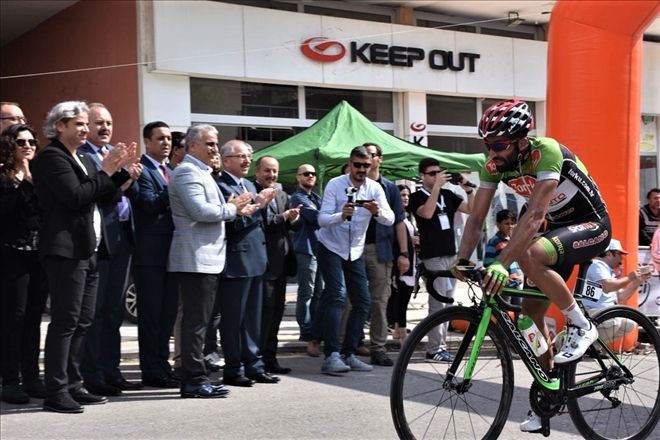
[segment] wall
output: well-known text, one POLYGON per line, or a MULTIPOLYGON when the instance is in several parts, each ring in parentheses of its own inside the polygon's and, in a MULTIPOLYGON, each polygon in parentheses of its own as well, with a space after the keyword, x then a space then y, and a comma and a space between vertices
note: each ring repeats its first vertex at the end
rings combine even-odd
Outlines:
POLYGON ((410 91, 490 97, 516 96, 537 101, 545 99, 546 68, 546 42, 541 42, 400 25, 379 23, 210 2, 196 2, 193 9, 188 1, 153 2, 153 16, 155 73, 181 73, 196 76, 347 88, 410 91), (412 67, 394 67, 390 65, 350 61, 350 41, 356 41, 359 46, 366 43, 379 43, 391 46, 415 47, 425 49, 425 59, 414 63, 412 67), (334 62, 323 63, 306 58, 299 47, 305 39, 319 36, 341 42, 347 51, 344 57, 334 62), (434 49, 452 51, 456 59, 459 52, 479 53, 474 72, 430 69, 429 52, 434 49))
POLYGON ((137 69, 134 64, 137 59, 136 26, 136 10, 134 1, 107 1, 83 0, 64 10, 0 49, 1 66, 0 71, 1 76, 81 69, 93 67, 131 64, 130 66, 108 69, 97 69, 80 72, 33 76, 0 80, 0 98, 4 101, 14 101, 19 102, 30 123, 40 132, 47 112, 58 102, 66 100, 81 100, 104 103, 112 113, 115 125, 113 141, 139 141, 137 69))

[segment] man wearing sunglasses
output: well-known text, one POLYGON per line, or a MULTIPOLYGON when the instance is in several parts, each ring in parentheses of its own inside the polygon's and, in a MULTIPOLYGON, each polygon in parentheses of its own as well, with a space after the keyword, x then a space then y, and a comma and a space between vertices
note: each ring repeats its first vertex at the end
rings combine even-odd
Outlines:
MULTIPOLYGON (((452 174, 441 168, 438 160, 431 158, 423 158, 419 164, 419 170, 422 181, 422 187, 411 195, 408 209, 414 214, 420 235, 420 256, 425 267, 430 271, 448 270, 455 259, 456 251, 454 228, 454 217, 456 212, 470 214, 472 204, 474 197, 474 192, 466 178, 462 177, 461 186, 467 194, 467 201, 449 189, 441 189, 444 185, 452 179, 452 174)), ((441 325, 429 333, 429 342, 426 348, 426 359, 430 362, 453 362, 453 356, 447 349, 446 341, 447 325, 441 325)), ((455 280, 448 278, 435 278, 433 287, 444 296, 452 297, 455 285, 455 280)), ((443 308, 445 304, 429 296, 429 315, 443 308)))
POLYGON ((27 121, 18 103, 10 102, 0 102, 0 132, 4 131, 4 129, 10 126, 17 124, 26 124, 27 121))
MULTIPOLYGON (((611 238, 611 228, 606 206, 594 181, 581 161, 571 151, 554 139, 526 136, 534 126, 531 110, 525 102, 514 99, 494 104, 485 111, 478 127, 479 135, 484 138, 488 156, 479 176, 481 181, 472 213, 466 225, 456 265, 466 264, 479 239, 481 229, 499 182, 503 182, 520 195, 528 199, 528 208, 521 217, 508 245, 486 271, 484 286, 488 294, 498 294, 507 283, 510 275, 506 269, 513 261, 518 261, 525 274, 565 315, 568 324, 563 348, 552 359, 550 350, 539 359, 545 368, 550 369, 553 361, 559 364, 568 363, 579 359, 598 336, 595 326, 590 323, 576 304, 565 282, 575 266, 605 251, 611 238), (536 236, 544 222, 547 229, 536 236)), ((543 318, 549 302, 524 299, 522 305, 522 313, 531 317, 547 338, 548 334, 543 318)), ((534 431, 541 428, 539 417, 533 414, 521 426, 522 431, 534 431)), ((453 269, 460 278, 460 271, 453 269)))
POLYGON ((300 329, 300 339, 307 342, 307 353, 314 358, 320 356, 320 330, 315 335, 312 329, 321 327, 313 325, 316 315, 317 305, 323 289, 323 281, 320 270, 318 270, 316 254, 317 244, 316 232, 319 228, 318 217, 321 206, 321 198, 313 189, 316 184, 316 170, 311 164, 302 164, 297 171, 297 180, 299 188, 291 195, 290 206, 300 206, 300 220, 293 225, 293 249, 296 257, 298 289, 296 303, 296 319, 300 329))
POLYGON ((381 225, 390 226, 394 224, 394 213, 390 208, 381 185, 366 176, 374 160, 366 147, 358 146, 351 151, 347 173, 331 179, 326 187, 318 220, 320 227, 318 232, 317 257, 326 287, 322 294, 319 307, 323 326, 324 352, 326 357, 321 370, 327 374, 344 373, 350 371, 371 371, 374 367, 359 360, 355 354, 370 307, 370 297, 363 254, 367 229, 372 218, 381 225), (339 336, 342 308, 348 295, 352 308, 346 326, 343 344, 340 347, 339 336))

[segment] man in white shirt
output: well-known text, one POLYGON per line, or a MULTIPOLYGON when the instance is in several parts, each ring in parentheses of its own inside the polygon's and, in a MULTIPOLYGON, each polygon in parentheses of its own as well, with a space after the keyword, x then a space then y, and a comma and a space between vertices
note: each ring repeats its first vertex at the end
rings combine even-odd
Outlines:
MULTIPOLYGON (((648 280, 651 275, 651 271, 643 273, 639 268, 625 276, 617 278, 614 271, 621 265, 622 256, 629 253, 622 248, 620 241, 612 239, 605 252, 594 258, 587 272, 587 280, 593 282, 594 301, 584 301, 585 306, 591 315, 597 310, 623 303, 638 289, 640 285, 648 280)), ((607 342, 617 339, 633 329, 636 324, 623 318, 615 318, 597 326, 600 338, 607 342)))
POLYGON ((330 180, 326 186, 318 219, 320 227, 317 233, 318 241, 317 258, 326 286, 320 300, 319 311, 319 318, 322 319, 325 359, 321 371, 328 374, 341 373, 351 371, 371 371, 373 367, 361 361, 354 354, 370 309, 370 299, 364 262, 362 258, 367 228, 372 217, 380 224, 391 226, 394 222, 394 214, 387 202, 384 192, 380 184, 366 177, 373 159, 366 147, 358 146, 351 151, 347 173, 330 180), (339 333, 342 308, 348 294, 352 307, 347 323, 344 340, 340 348, 339 333))

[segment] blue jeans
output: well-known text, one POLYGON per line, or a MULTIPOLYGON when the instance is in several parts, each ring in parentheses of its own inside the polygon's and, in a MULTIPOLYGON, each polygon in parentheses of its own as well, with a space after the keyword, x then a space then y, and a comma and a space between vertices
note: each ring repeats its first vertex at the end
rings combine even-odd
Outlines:
POLYGON ((301 339, 305 341, 312 339, 312 324, 316 315, 317 305, 323 289, 323 280, 320 271, 317 270, 317 256, 299 253, 295 253, 297 264, 297 276, 298 288, 296 304, 296 319, 299 326, 301 339))
POLYGON ((323 311, 323 328, 324 352, 327 358, 332 352, 340 352, 339 334, 342 310, 348 294, 352 307, 348 320, 343 343, 341 347, 341 353, 345 355, 353 354, 357 348, 370 307, 370 297, 364 262, 362 258, 352 261, 347 261, 318 243, 317 255, 318 261, 325 283, 325 288, 320 300, 319 310, 323 311))

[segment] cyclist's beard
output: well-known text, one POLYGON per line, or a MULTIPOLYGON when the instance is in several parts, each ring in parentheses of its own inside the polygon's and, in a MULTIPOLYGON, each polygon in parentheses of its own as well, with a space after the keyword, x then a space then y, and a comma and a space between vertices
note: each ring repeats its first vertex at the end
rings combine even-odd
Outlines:
POLYGON ((502 173, 516 170, 524 159, 523 159, 519 148, 517 144, 513 145, 515 149, 511 155, 504 159, 504 163, 500 165, 495 165, 498 172, 502 173))

